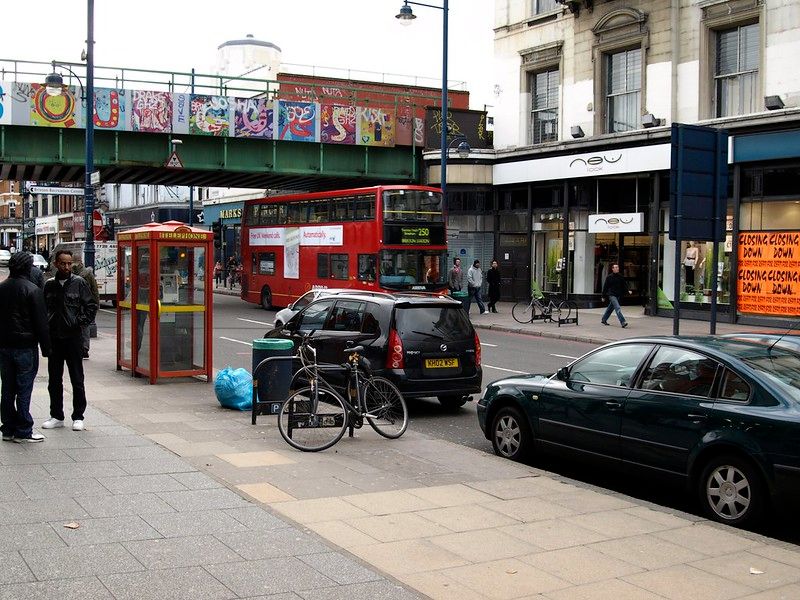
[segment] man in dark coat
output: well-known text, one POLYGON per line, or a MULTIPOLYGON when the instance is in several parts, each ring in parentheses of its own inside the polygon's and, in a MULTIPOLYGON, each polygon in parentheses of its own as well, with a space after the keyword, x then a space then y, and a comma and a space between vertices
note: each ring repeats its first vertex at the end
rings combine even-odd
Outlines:
POLYGON ((609 325, 608 319, 612 311, 615 311, 622 327, 626 328, 628 325, 621 310, 619 299, 629 293, 627 282, 619 272, 619 264, 612 264, 612 272, 607 276, 602 289, 602 296, 607 297, 610 302, 601 319, 602 325, 609 325))
POLYGON ((4 309, 4 315, 0 322, 0 376, 2 380, 2 390, 0 394, 0 418, 3 441, 14 441, 19 443, 43 441, 44 436, 33 431, 33 420, 30 414, 30 403, 33 386, 39 363, 39 353, 37 345, 41 346, 42 354, 48 356, 51 350, 43 292, 27 278, 33 263, 31 254, 25 252, 17 252, 9 260, 9 278, 0 283, 0 304, 4 309))
POLYGON ((56 276, 45 283, 44 294, 48 317, 52 347, 52 352, 48 362, 50 406, 50 419, 41 425, 43 429, 51 429, 64 426, 63 393, 63 371, 66 362, 73 393, 72 429, 81 432, 84 428, 84 413, 86 406, 86 398, 84 384, 82 334, 80 330, 94 320, 98 306, 86 281, 81 277, 72 273, 73 257, 71 251, 59 250, 56 254, 54 261, 56 276))

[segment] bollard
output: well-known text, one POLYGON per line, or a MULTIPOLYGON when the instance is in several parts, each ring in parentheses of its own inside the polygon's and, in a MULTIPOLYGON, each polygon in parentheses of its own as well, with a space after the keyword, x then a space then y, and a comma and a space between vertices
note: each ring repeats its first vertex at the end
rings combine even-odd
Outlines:
POLYGON ((252 361, 253 381, 254 392, 252 420, 254 424, 257 414, 276 414, 280 411, 281 405, 288 395, 292 374, 292 357, 294 353, 294 345, 292 340, 259 338, 253 341, 252 361), (283 360, 275 360, 263 365, 256 374, 256 368, 264 359, 279 357, 283 360))

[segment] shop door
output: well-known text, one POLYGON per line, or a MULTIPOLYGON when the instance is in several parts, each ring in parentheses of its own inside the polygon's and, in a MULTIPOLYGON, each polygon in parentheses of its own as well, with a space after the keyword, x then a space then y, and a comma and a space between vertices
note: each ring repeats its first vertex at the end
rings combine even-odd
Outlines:
POLYGON ((500 234, 497 257, 501 274, 501 301, 515 301, 528 298, 530 294, 530 283, 531 279, 530 256, 528 244, 528 236, 524 234, 500 234))

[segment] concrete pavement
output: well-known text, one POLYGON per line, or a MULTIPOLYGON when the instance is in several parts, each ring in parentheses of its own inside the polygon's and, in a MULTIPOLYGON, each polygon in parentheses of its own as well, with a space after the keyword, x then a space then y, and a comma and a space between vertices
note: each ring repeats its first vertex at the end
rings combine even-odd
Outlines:
MULTIPOLYGON (((276 600, 330 598, 547 599, 750 598, 800 598, 800 551, 795 546, 663 508, 415 432, 412 427, 399 441, 383 440, 366 427, 324 453, 306 454, 292 450, 280 438, 274 417, 261 417, 253 427, 248 414, 220 409, 209 384, 189 380, 152 385, 115 370, 115 339, 101 330, 86 366, 89 406, 86 431, 50 430, 42 445, 1 444, 0 450, 0 598, 272 598, 276 600)), ((598 341, 659 331, 660 322, 628 310, 629 328, 593 326, 589 310, 574 331, 598 341)), ((511 305, 500 305, 501 314, 472 318, 480 327, 523 329, 527 333, 573 335, 553 324, 517 325, 508 314, 511 305)), ((46 365, 44 361, 35 388, 34 416, 38 425, 47 417, 46 365)))

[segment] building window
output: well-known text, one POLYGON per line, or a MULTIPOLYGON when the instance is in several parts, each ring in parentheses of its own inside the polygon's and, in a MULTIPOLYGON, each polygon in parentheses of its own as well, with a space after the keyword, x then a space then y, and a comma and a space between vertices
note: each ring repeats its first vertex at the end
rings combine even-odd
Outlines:
POLYGON ((716 31, 715 58, 715 117, 733 116, 756 112, 758 104, 759 23, 757 23, 716 31))
POLYGON ((642 48, 633 49, 605 55, 606 76, 605 97, 606 102, 605 111, 606 118, 605 129, 607 133, 630 131, 640 128, 642 70, 642 48))
POLYGON ((548 13, 556 10, 560 8, 560 4, 555 0, 532 0, 532 13, 536 15, 548 13))
POLYGON ((530 74, 531 109, 530 144, 538 144, 558 139, 559 69, 551 69, 551 70, 530 74))

